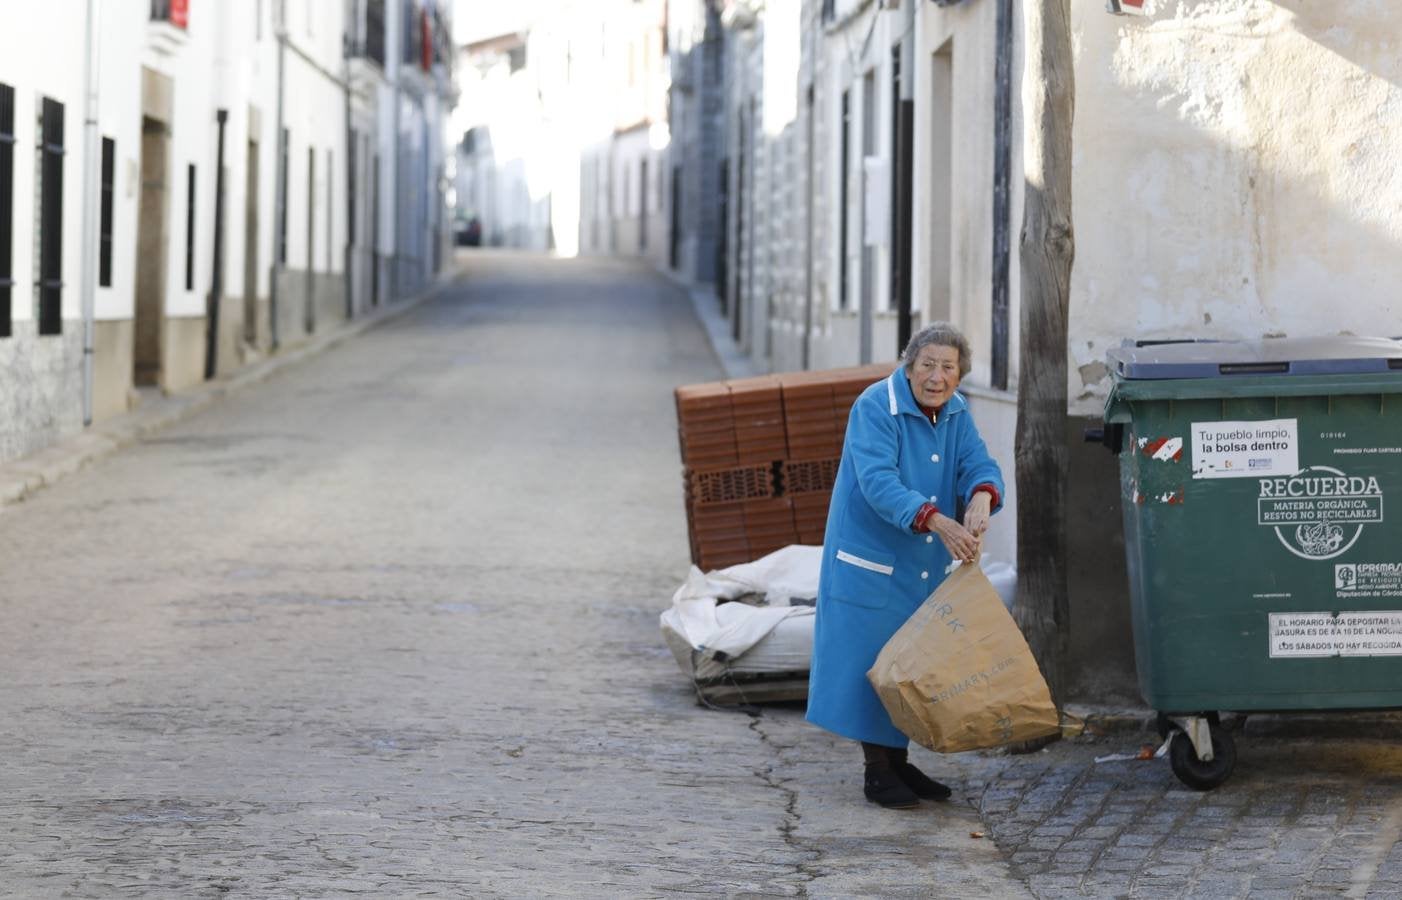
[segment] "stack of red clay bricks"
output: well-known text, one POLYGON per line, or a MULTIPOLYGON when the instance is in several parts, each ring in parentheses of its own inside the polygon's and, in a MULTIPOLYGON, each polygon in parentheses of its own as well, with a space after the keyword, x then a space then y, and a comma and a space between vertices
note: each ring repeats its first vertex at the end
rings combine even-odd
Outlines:
POLYGON ((790 544, 821 544, 851 405, 864 388, 891 373, 895 363, 824 371, 791 373, 679 387, 675 391, 692 561, 704 571, 753 560, 790 544))

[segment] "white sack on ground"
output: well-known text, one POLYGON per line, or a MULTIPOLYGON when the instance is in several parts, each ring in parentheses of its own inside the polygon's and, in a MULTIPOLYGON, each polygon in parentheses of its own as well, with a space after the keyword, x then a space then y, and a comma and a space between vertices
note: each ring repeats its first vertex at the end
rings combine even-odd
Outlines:
MULTIPOLYGON (((811 662, 815 608, 810 605, 791 605, 794 599, 810 600, 816 597, 822 553, 820 546, 791 545, 755 561, 704 574, 693 565, 687 578, 674 595, 671 607, 660 616, 662 633, 683 672, 702 681, 726 675, 808 672, 811 662), (749 594, 763 595, 767 604, 762 607, 730 600, 749 594)), ((1011 611, 1016 587, 1016 570, 1011 564, 982 557, 980 564, 1006 607, 1011 611)))
POLYGON ((787 619, 814 616, 814 606, 790 604, 794 598, 811 599, 816 596, 822 547, 791 545, 752 562, 706 573, 692 565, 687 578, 674 595, 671 608, 662 614, 661 623, 665 635, 670 631, 705 658, 723 662, 742 656, 787 619), (722 603, 751 593, 765 596, 765 606, 755 606, 744 603, 722 603))

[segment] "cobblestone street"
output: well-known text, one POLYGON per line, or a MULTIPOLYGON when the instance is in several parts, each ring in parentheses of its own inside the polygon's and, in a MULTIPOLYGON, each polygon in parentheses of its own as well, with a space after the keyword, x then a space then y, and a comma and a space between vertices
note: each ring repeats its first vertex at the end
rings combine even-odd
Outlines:
POLYGON ((1095 762, 1093 758, 1158 740, 1154 733, 1122 734, 1093 741, 1066 743, 1029 757, 1011 757, 982 793, 979 806, 1000 848, 1038 897, 1393 897, 1402 896, 1402 849, 1397 842, 1402 821, 1402 746, 1395 721, 1369 733, 1339 722, 1249 719, 1239 741, 1237 772, 1218 790, 1202 793, 1185 788, 1173 775, 1166 760, 1095 762))
POLYGON ((757 716, 700 707, 659 636, 658 616, 687 570, 687 550, 671 388, 721 376, 689 300, 669 282, 629 264, 471 254, 468 275, 430 301, 0 510, 0 680, 0 897, 646 897, 675 895, 853 897, 1402 897, 1402 730, 1393 721, 1250 719, 1240 737, 1237 773, 1214 793, 1187 791, 1162 760, 1093 762, 1158 739, 1125 729, 1024 755, 911 753, 913 760, 956 790, 950 803, 891 813, 862 800, 860 750, 804 723, 796 706, 768 706, 757 716))

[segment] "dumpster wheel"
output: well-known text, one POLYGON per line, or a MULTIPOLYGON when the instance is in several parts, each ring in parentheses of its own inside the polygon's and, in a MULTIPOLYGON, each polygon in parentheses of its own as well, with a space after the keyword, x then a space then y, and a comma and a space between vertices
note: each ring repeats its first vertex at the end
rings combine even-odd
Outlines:
POLYGON ((1228 778, 1233 770, 1236 757, 1234 741, 1231 735, 1217 723, 1209 725, 1213 757, 1209 762, 1199 759, 1187 734, 1178 729, 1174 729, 1169 751, 1170 762, 1174 773, 1184 784, 1196 790, 1204 791, 1216 788, 1228 778))

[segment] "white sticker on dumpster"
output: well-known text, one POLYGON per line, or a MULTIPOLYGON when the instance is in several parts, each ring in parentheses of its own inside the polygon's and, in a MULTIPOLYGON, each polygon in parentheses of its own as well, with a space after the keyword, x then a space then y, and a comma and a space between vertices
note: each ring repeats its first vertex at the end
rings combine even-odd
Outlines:
POLYGON ((1194 479, 1256 477, 1293 475, 1299 470, 1298 453, 1298 420, 1293 418, 1261 421, 1192 422, 1191 468, 1194 479))
POLYGON ((1402 596, 1402 563, 1364 563, 1338 564, 1334 565, 1334 585, 1336 598, 1402 596))
POLYGON ((1271 658, 1308 657, 1335 657, 1402 656, 1402 611, 1345 611, 1338 612, 1269 613, 1270 653, 1271 658))

